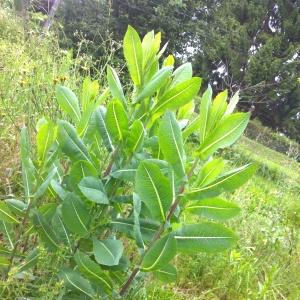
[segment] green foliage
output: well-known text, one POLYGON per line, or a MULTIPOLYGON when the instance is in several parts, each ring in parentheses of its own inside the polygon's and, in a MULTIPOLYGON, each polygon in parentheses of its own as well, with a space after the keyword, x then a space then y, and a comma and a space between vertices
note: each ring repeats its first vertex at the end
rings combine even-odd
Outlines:
MULTIPOLYGON (((228 228, 218 223, 204 221, 187 224, 183 214, 190 212, 193 205, 198 207, 192 211, 202 217, 222 221, 234 216, 239 212, 238 206, 222 199, 212 198, 224 192, 230 192, 244 184, 256 170, 255 166, 250 164, 223 173, 223 161, 214 158, 218 151, 233 144, 242 134, 249 120, 248 113, 232 113, 233 107, 227 112, 227 91, 220 93, 210 105, 211 95, 210 89, 205 96, 204 115, 200 110, 199 121, 189 133, 196 134, 205 127, 205 134, 201 131, 202 141, 196 145, 196 149, 188 158, 185 153, 189 145, 188 141, 183 139, 183 126, 178 120, 179 116, 186 118, 188 129, 192 121, 189 111, 194 106, 193 101, 200 89, 201 79, 192 75, 190 63, 173 71, 173 67, 165 67, 159 60, 164 48, 160 51, 160 35, 150 32, 141 40, 137 32, 130 25, 124 38, 124 52, 131 79, 131 89, 125 95, 117 75, 112 68, 108 68, 108 91, 105 87, 98 96, 98 84, 88 79, 83 82, 82 94, 79 99, 68 87, 57 86, 56 97, 62 113, 60 120, 48 121, 47 117, 39 121, 36 148, 38 155, 34 160, 35 147, 31 145, 28 132, 25 127, 21 133, 21 153, 25 206, 16 201, 9 203, 3 202, 0 209, 0 220, 5 224, 19 226, 17 238, 12 240, 12 251, 7 273, 13 265, 24 266, 33 253, 28 253, 27 258, 17 257, 20 238, 29 233, 38 237, 39 246, 52 255, 64 249, 58 270, 51 272, 52 276, 58 276, 65 284, 60 296, 99 298, 116 298, 118 294, 123 296, 138 277, 139 272, 143 278, 149 272, 155 271, 156 276, 166 281, 176 279, 176 271, 172 265, 172 259, 179 253, 216 252, 226 250, 233 246, 236 240, 235 234, 228 228), (201 177, 196 175, 200 168, 201 177), (127 276, 133 267, 132 274, 127 276)), ((38 263, 39 259, 33 254, 33 261, 38 263)))

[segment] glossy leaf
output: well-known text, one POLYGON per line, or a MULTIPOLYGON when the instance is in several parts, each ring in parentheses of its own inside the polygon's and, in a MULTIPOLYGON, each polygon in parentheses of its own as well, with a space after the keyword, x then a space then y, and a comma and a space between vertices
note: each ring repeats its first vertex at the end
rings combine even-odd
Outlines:
POLYGON ((166 161, 168 161, 172 166, 174 170, 177 177, 181 180, 185 175, 185 156, 183 144, 181 131, 173 112, 167 112, 161 121, 158 133, 159 141, 159 145, 162 152, 166 161))
POLYGON ((237 113, 230 115, 223 119, 213 131, 206 137, 204 141, 200 146, 198 150, 201 158, 204 159, 208 158, 210 156, 218 149, 227 147, 233 144, 241 135, 244 131, 248 123, 250 117, 249 113, 237 113))
POLYGON ((235 204, 231 202, 218 198, 210 198, 212 199, 207 199, 201 200, 197 202, 194 202, 185 207, 185 211, 189 212, 190 213, 198 215, 202 217, 206 217, 210 219, 219 220, 221 221, 229 219, 239 214, 240 210, 240 208, 235 204))
POLYGON ((173 234, 169 234, 158 240, 153 244, 153 245, 146 253, 143 259, 141 266, 141 271, 146 272, 156 270, 161 268, 168 264, 171 259, 176 255, 177 248, 177 244, 173 234))
POLYGON ((27 205, 23 202, 19 200, 15 199, 6 199, 5 202, 10 211, 19 216, 23 216, 25 211, 27 207, 27 205))
POLYGON ((239 101, 239 91, 237 91, 230 100, 226 110, 225 115, 228 115, 233 113, 239 101))
POLYGON ((75 128, 69 123, 62 120, 58 122, 58 139, 59 145, 64 153, 72 160, 76 161, 81 160, 86 160, 90 162, 92 162, 87 149, 86 147, 81 140, 77 135, 75 128))
POLYGON ((183 64, 174 71, 173 75, 173 79, 170 87, 173 87, 184 81, 189 80, 192 78, 192 72, 193 74, 191 62, 190 64, 189 62, 184 64, 183 64))
POLYGON ((139 166, 136 175, 135 184, 135 188, 136 192, 147 207, 155 220, 166 221, 166 214, 172 202, 172 190, 170 182, 167 177, 163 175, 159 167, 153 163, 144 161, 139 164, 139 166))
POLYGON ((74 254, 74 258, 79 269, 82 273, 83 274, 92 281, 100 286, 105 292, 110 293, 112 289, 112 283, 108 275, 102 270, 100 266, 96 263, 87 255, 81 252, 77 251, 75 255, 74 254))
POLYGON ((144 87, 143 87, 135 100, 135 102, 137 102, 145 98, 152 96, 166 81, 166 79, 170 77, 171 76, 172 68, 173 67, 164 67, 158 71, 144 87))
POLYGON ((57 86, 56 91, 56 97, 60 107, 71 119, 72 121, 76 123, 80 120, 81 116, 81 114, 78 100, 75 94, 68 88, 64 86, 57 86))
POLYGON ((88 234, 88 224, 90 220, 90 215, 88 210, 85 205, 76 194, 72 193, 69 193, 66 198, 63 202, 62 207, 62 215, 63 221, 66 225, 69 230, 82 236, 88 234))
POLYGON ((124 249, 122 242, 119 240, 112 239, 109 239, 105 240, 94 240, 93 243, 93 252, 97 262, 100 264, 108 266, 113 266, 118 265, 120 259, 123 253, 123 249, 124 249))
POLYGON ((139 152, 141 149, 143 145, 145 133, 145 130, 143 124, 140 120, 135 120, 131 126, 129 132, 129 134, 127 140, 127 146, 129 149, 131 153, 139 152))
POLYGON ((110 91, 113 97, 114 98, 119 100, 126 104, 126 100, 124 94, 122 86, 116 71, 110 66, 108 66, 107 69, 107 79, 109 86, 110 91))
POLYGON ((203 222, 203 223, 184 225, 175 233, 175 238, 177 242, 177 250, 185 253, 210 252, 216 252, 223 251, 233 246, 236 240, 236 236, 234 235, 232 231, 220 224, 209 222, 203 222))
POLYGON ((128 118, 124 108, 122 104, 119 100, 113 100, 109 102, 109 103, 105 117, 105 121, 107 128, 108 132, 113 139, 117 142, 122 141, 125 137, 128 131, 128 118))
POLYGON ((80 181, 79 186, 78 184, 80 190, 85 197, 91 201, 102 204, 109 204, 109 202, 102 183, 99 178, 93 177, 85 177, 80 181))
POLYGON ((104 106, 100 106, 97 110, 95 114, 96 121, 97 125, 97 128, 99 132, 104 144, 108 151, 113 151, 114 149, 113 143, 113 139, 108 130, 106 123, 105 124, 106 109, 104 106))
POLYGON ((236 189, 242 185, 251 178, 251 177, 256 171, 257 167, 253 164, 249 164, 242 167, 233 170, 221 176, 217 179, 211 183, 205 186, 193 189, 184 195, 188 198, 186 199, 195 200, 199 200, 205 198, 213 197, 218 195, 226 191, 232 191, 236 189))
POLYGON ((91 298, 91 299, 95 299, 95 292, 90 283, 87 279, 83 278, 78 271, 75 271, 67 269, 62 269, 59 273, 59 278, 63 280, 67 286, 68 286, 73 290, 74 290, 91 298))
POLYGON ((123 41, 123 50, 127 65, 131 78, 135 85, 139 86, 142 82, 142 70, 143 54, 141 41, 139 36, 137 32, 129 25, 123 41))
POLYGON ((0 220, 9 223, 18 224, 19 222, 15 215, 11 212, 8 206, 4 201, 0 201, 0 220))
POLYGON ((161 114, 168 109, 175 110, 193 100, 193 99, 197 94, 200 88, 201 82, 201 78, 195 77, 191 79, 183 82, 177 85, 173 88, 168 91, 159 99, 157 103, 153 108, 152 115, 161 114))

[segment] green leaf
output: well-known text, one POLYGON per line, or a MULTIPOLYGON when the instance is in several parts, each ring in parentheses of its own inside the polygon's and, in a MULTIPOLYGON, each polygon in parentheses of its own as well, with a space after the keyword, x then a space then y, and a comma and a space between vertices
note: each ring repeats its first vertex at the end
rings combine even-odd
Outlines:
POLYGON ((208 133, 214 129, 218 124, 219 121, 221 120, 225 113, 227 108, 227 104, 228 92, 227 90, 224 90, 216 96, 213 102, 210 113, 208 119, 206 131, 208 133))
POLYGON ((34 199, 36 200, 43 196, 44 194, 47 190, 52 180, 57 173, 58 171, 56 167, 54 167, 48 174, 44 181, 43 181, 37 189, 36 193, 34 195, 34 199))
POLYGON ((131 126, 129 132, 129 134, 127 140, 127 146, 131 153, 139 152, 142 148, 144 140, 145 132, 145 130, 143 124, 140 120, 135 120, 131 126))
POLYGON ((90 215, 88 210, 85 205, 76 194, 72 193, 69 193, 63 202, 62 207, 62 215, 63 221, 66 225, 69 230, 82 236, 88 234, 88 224, 90 220, 90 215))
POLYGON ((9 267, 10 263, 9 259, 5 257, 1 256, 0 257, 0 269, 7 269, 9 267))
POLYGON ((81 140, 77 135, 75 128, 69 123, 62 120, 58 122, 58 141, 60 146, 62 150, 71 160, 75 161, 82 160, 86 160, 92 163, 92 162, 87 149, 81 140))
MULTIPOLYGON (((6 237, 8 243, 10 247, 11 250, 12 248, 13 250, 15 241, 14 239, 15 235, 15 231, 12 224, 10 223, 5 222, 1 220, 0 221, 0 227, 1 231, 6 237)), ((3 236, 3 240, 5 240, 4 238, 3 236)))
POLYGON ((210 85, 209 85, 207 89, 204 93, 201 99, 200 107, 199 120, 198 119, 199 128, 197 124, 197 126, 199 129, 200 134, 199 135, 199 141, 201 145, 205 139, 206 136, 208 131, 208 121, 211 113, 211 109, 212 101, 211 103, 212 93, 212 89, 210 85))
POLYGON ((35 227, 38 232, 41 239, 47 248, 54 251, 58 249, 60 247, 59 246, 56 235, 55 234, 45 219, 42 214, 41 214, 37 211, 33 211, 32 217, 32 221, 35 227))
POLYGON ((237 91, 230 100, 230 101, 227 107, 225 114, 226 115, 232 114, 234 110, 235 109, 237 104, 239 101, 239 91, 237 91))
POLYGON ((191 62, 190 64, 188 61, 187 63, 183 64, 175 70, 173 74, 173 78, 172 82, 170 86, 171 88, 187 80, 190 80, 192 77, 192 72, 193 74, 191 62))
POLYGON ((107 66, 107 80, 109 85, 110 91, 113 97, 114 98, 119 100, 126 104, 126 100, 124 94, 122 86, 116 71, 110 66, 107 66))
POLYGON ((135 192, 133 195, 133 211, 134 227, 133 229, 136 242, 137 246, 142 249, 146 248, 145 247, 145 246, 142 235, 140 225, 140 220, 141 204, 141 200, 137 194, 135 192))
POLYGON ((179 84, 165 93, 158 101, 152 110, 152 114, 162 113, 168 109, 175 110, 193 100, 193 99, 197 94, 200 88, 201 84, 201 78, 195 77, 191 79, 183 82, 179 84))
POLYGON ((143 54, 142 48, 142 44, 139 36, 137 32, 129 25, 123 41, 123 48, 124 54, 127 64, 127 65, 131 78, 135 85, 139 86, 142 82, 143 54))
POLYGON ((96 108, 96 104, 92 102, 86 107, 86 108, 82 115, 82 116, 76 127, 78 135, 78 136, 84 140, 87 134, 89 129, 90 131, 94 124, 92 123, 94 122, 93 118, 93 114, 96 108))
POLYGON ((121 141, 125 138, 128 131, 128 118, 125 110, 122 104, 119 100, 113 100, 109 102, 109 103, 105 117, 105 121, 107 128, 108 131, 111 137, 117 142, 121 141))
POLYGON ((112 283, 109 277, 101 268, 98 264, 93 261, 90 257, 86 255, 81 252, 77 251, 75 255, 74 254, 74 258, 79 269, 84 275, 92 281, 99 285, 105 292, 110 293, 112 289, 112 283))
POLYGON ((257 167, 253 164, 249 164, 231 171, 223 175, 211 183, 205 186, 198 188, 192 190, 185 194, 186 198, 190 200, 199 200, 205 198, 213 197, 218 195, 226 191, 232 191, 236 189, 242 185, 251 178, 251 177, 256 171, 257 167))
POLYGON ((61 206, 60 206, 58 207, 57 207, 56 211, 51 221, 52 227, 55 232, 55 233, 59 240, 64 242, 68 244, 69 249, 73 249, 72 248, 71 238, 68 230, 65 226, 63 222, 62 217, 61 206))
POLYGON ((230 115, 223 119, 213 131, 206 137, 204 141, 200 146, 198 150, 201 159, 205 159, 212 155, 217 149, 227 147, 231 145, 241 136, 245 129, 249 121, 250 115, 249 113, 236 113, 231 115, 230 115))
POLYGON ((161 121, 158 133, 159 143, 160 148, 164 156, 165 160, 169 162, 172 166, 174 170, 177 178, 182 179, 185 175, 185 156, 183 144, 181 131, 173 112, 167 112, 161 121))
POLYGON ((162 69, 158 70, 158 71, 151 79, 141 90, 134 102, 138 102, 145 98, 147 98, 153 95, 166 81, 171 75, 172 69, 172 67, 163 67, 162 69))
POLYGON ((133 168, 129 168, 127 169, 118 169, 110 173, 110 176, 117 179, 130 182, 134 182, 135 180, 136 173, 137 169, 133 168))
POLYGON ((185 253, 210 252, 208 253, 223 251, 233 246, 236 240, 236 237, 232 231, 220 224, 209 222, 202 222, 204 223, 183 225, 175 234, 175 238, 177 241, 177 250, 185 253))
POLYGON ((21 223, 18 220, 10 210, 8 206, 4 201, 0 201, 0 220, 9 223, 16 224, 21 223))
POLYGON ((81 276, 79 272, 67 269, 64 269, 59 272, 59 278, 63 280, 67 286, 69 286, 71 289, 86 295, 94 300, 96 295, 89 281, 81 276))
POLYGON ((36 141, 38 158, 40 162, 44 162, 46 158, 48 152, 50 148, 54 142, 56 138, 56 127, 51 121, 45 120, 41 126, 38 129, 36 137, 36 141))
POLYGON ((98 240, 94 239, 93 244, 93 251, 96 261, 100 264, 108 266, 114 266, 119 264, 119 261, 123 253, 124 248, 122 242, 119 240, 112 239, 102 240, 98 240))
POLYGON ((56 97, 60 107, 71 119, 72 121, 76 123, 80 120, 81 116, 81 114, 78 100, 75 94, 68 88, 64 86, 57 86, 56 91, 56 97))
POLYGON ((5 202, 10 211, 19 216, 23 216, 27 207, 27 205, 23 202, 19 200, 15 199, 6 199, 5 202))
POLYGON ((84 177, 80 182, 78 186, 80 190, 85 197, 91 201, 102 204, 109 204, 109 202, 105 191, 102 183, 99 178, 93 177, 84 177))
POLYGON ((113 151, 114 149, 113 143, 113 139, 110 134, 106 125, 105 120, 106 113, 106 109, 104 106, 100 106, 95 113, 96 122, 97 124, 97 128, 99 132, 105 146, 109 152, 113 151))
POLYGON ((95 100, 99 91, 99 84, 97 81, 97 80, 92 81, 89 77, 86 77, 83 82, 82 86, 81 97, 82 109, 84 113, 86 111, 87 107, 89 107, 92 102, 93 104, 95 100))
POLYGON ((195 186, 199 187, 207 185, 215 180, 220 174, 224 168, 224 161, 220 158, 216 159, 214 159, 205 163, 200 172, 195 184, 195 186))
POLYGON ((158 270, 154 271, 154 276, 158 279, 166 283, 168 283, 175 282, 177 279, 177 271, 175 267, 169 264, 168 264, 158 270))
MULTIPOLYGON (((127 235, 129 237, 135 239, 134 228, 134 220, 132 219, 116 218, 111 221, 110 225, 116 230, 127 235)), ((148 219, 141 219, 139 220, 140 224, 140 228, 142 235, 144 241, 149 242, 153 237, 157 231, 159 227, 159 223, 152 221, 148 219)))
POLYGON ((143 69, 146 70, 147 70, 153 61, 153 60, 155 57, 155 55, 159 48, 155 47, 155 42, 154 31, 152 30, 145 35, 142 41, 142 45, 143 61, 143 69))
POLYGON ((165 222, 166 218, 166 214, 172 202, 172 190, 170 182, 167 177, 163 175, 160 169, 156 164, 144 161, 139 164, 139 166, 136 174, 135 185, 135 189, 137 193, 146 206, 149 210, 152 216, 157 220, 165 222))
POLYGON ((239 214, 240 210, 240 208, 235 204, 231 202, 218 198, 210 198, 212 199, 207 199, 201 200, 197 202, 194 202, 185 207, 185 211, 198 215, 202 217, 206 217, 211 219, 223 221, 231 218, 234 217, 239 214))
POLYGON ((156 270, 161 268, 168 264, 171 259, 176 255, 177 248, 177 244, 173 234, 169 234, 158 240, 153 244, 153 245, 146 253, 143 259, 141 266, 141 271, 146 272, 156 270))
POLYGON ((36 265, 41 254, 40 253, 37 247, 31 251, 29 253, 25 258, 25 259, 22 263, 22 264, 18 266, 18 272, 22 272, 27 270, 31 268, 36 265))

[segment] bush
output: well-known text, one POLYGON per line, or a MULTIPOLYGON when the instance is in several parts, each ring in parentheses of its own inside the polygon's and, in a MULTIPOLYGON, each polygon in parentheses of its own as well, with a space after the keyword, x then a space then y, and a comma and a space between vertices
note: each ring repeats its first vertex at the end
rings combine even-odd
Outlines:
MULTIPOLYGON (((60 85, 56 86, 56 97, 64 118, 57 121, 48 117, 42 118, 37 124, 36 147, 32 148, 27 128, 23 128, 21 134, 21 157, 24 192, 23 199, 8 199, 1 203, 0 218, 8 230, 2 231, 8 241, 2 261, 6 267, 5 274, 9 279, 30 274, 43 283, 57 274, 63 287, 58 283, 53 290, 64 296, 74 299, 124 296, 136 280, 151 272, 159 279, 167 282, 176 280, 177 272, 171 261, 177 253, 214 252, 226 250, 234 245, 236 237, 232 231, 219 223, 237 215, 240 209, 237 205, 221 198, 220 194, 234 190, 246 182, 256 169, 254 165, 247 165, 227 172, 223 171, 224 164, 222 160, 214 157, 218 149, 229 147, 241 136, 249 120, 249 113, 233 113, 237 100, 236 96, 227 105, 227 91, 218 94, 212 103, 212 91, 210 86, 202 96, 199 114, 190 120, 190 113, 193 109, 193 99, 200 89, 201 79, 193 76, 191 66, 188 62, 173 71, 174 60, 172 56, 167 57, 160 68, 159 60, 165 48, 160 50, 160 34, 148 33, 142 40, 130 25, 124 38, 123 50, 132 83, 131 93, 125 94, 115 69, 108 65, 107 72, 108 88, 99 93, 99 84, 89 79, 84 80, 79 99, 69 88, 60 85), (189 135, 199 132, 200 143, 193 152, 186 155, 189 135), (53 262, 46 270, 33 269, 42 256, 53 262), (187 225, 184 215, 197 214, 202 220, 187 225), (14 228, 13 239, 9 234, 14 228)), ((38 291, 30 291, 27 296, 39 297, 38 291)))

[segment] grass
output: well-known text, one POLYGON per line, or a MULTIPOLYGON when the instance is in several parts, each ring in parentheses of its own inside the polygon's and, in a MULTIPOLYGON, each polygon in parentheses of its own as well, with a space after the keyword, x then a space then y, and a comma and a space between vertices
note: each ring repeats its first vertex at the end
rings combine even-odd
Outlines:
POLYGON ((207 300, 220 299, 224 300, 247 299, 288 299, 293 300, 300 299, 300 281, 299 266, 300 252, 299 229, 300 225, 299 180, 299 164, 286 156, 247 138, 243 137, 230 153, 224 153, 224 157, 234 156, 237 164, 254 161, 259 165, 258 173, 246 185, 230 196, 231 200, 239 204, 242 209, 241 215, 230 223, 230 227, 234 228, 239 236, 239 240, 235 248, 230 251, 219 254, 199 254, 192 256, 177 256, 176 261, 179 276, 176 284, 163 285, 152 279, 147 282, 147 288, 140 291, 136 299, 168 299, 172 300, 187 299, 203 299, 207 300))

